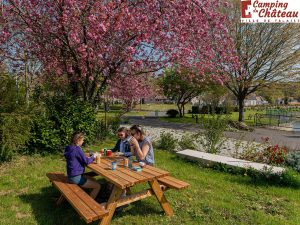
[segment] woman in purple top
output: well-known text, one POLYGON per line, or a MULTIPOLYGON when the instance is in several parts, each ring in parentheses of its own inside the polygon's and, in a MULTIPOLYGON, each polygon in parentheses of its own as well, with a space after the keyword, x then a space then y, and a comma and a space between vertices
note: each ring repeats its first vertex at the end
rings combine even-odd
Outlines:
POLYGON ((84 176, 83 175, 85 168, 85 166, 91 163, 92 163, 95 158, 94 154, 90 157, 86 157, 84 153, 81 148, 82 145, 84 141, 84 135, 81 133, 75 133, 72 138, 72 144, 66 147, 65 150, 64 155, 66 159, 67 163, 67 173, 69 182, 77 184, 84 188, 92 189, 90 196, 94 199, 95 199, 101 187, 99 183, 92 179, 84 176))

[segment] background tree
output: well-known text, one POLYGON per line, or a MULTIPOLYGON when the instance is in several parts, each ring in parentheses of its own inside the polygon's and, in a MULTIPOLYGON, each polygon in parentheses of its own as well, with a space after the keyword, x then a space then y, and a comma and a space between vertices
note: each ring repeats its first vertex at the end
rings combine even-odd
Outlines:
POLYGON ((234 1, 234 8, 228 12, 232 20, 231 32, 235 45, 236 56, 239 62, 238 65, 228 67, 228 74, 229 78, 225 83, 226 87, 234 94, 237 100, 239 109, 239 121, 244 121, 244 101, 247 96, 263 87, 280 80, 290 80, 298 74, 300 69, 299 65, 298 65, 300 57, 300 26, 297 24, 244 24, 240 23, 240 1, 234 1))
MULTIPOLYGON (((161 70, 163 68, 180 61, 181 66, 197 68, 199 76, 209 69, 213 72, 216 68, 216 64, 222 66, 222 61, 230 58, 228 30, 224 25, 226 18, 218 9, 225 4, 218 0, 189 1, 191 0, 171 1, 149 0, 145 1, 115 0, 110 1, 94 0, 83 1, 79 0, 54 1, 50 0, 29 0, 25 1, 13 0, 6 0, 0 18, 4 25, 0 27, 0 48, 7 55, 14 53, 16 48, 21 48, 31 56, 36 57, 42 64, 45 74, 58 77, 63 76, 67 77, 68 84, 73 94, 81 97, 85 100, 93 103, 97 102, 109 83, 117 77, 126 79, 126 75, 138 77, 138 75, 161 70), (218 54, 222 54, 222 60, 215 60, 218 54), (199 60, 190 60, 197 56, 199 60)), ((219 79, 219 71, 213 79, 219 79)))
POLYGON ((221 105, 223 99, 228 92, 228 89, 224 86, 220 84, 214 82, 210 82, 207 86, 206 88, 206 92, 204 94, 201 98, 201 100, 205 102, 206 105, 211 105, 214 110, 220 103, 221 105))
POLYGON ((128 112, 133 109, 140 100, 141 98, 145 98, 150 97, 153 93, 152 85, 149 83, 149 79, 146 75, 142 75, 144 76, 135 77, 131 76, 126 76, 125 78, 115 77, 115 79, 111 82, 109 90, 109 94, 111 97, 119 99, 123 101, 124 105, 124 113, 128 112))
POLYGON ((180 117, 183 117, 185 113, 185 105, 190 102, 193 98, 198 96, 203 93, 206 87, 204 79, 199 79, 199 76, 191 75, 193 73, 186 70, 179 70, 177 67, 172 69, 166 70, 164 76, 160 79, 160 84, 163 90, 165 96, 171 99, 176 101, 176 104, 178 108, 180 117))

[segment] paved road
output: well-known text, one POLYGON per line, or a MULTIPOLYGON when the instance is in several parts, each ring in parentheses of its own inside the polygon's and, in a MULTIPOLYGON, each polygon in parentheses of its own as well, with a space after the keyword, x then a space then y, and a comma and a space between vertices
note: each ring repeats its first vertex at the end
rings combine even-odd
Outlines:
MULTIPOLYGON (((268 129, 262 128, 255 128, 254 132, 249 132, 245 131, 241 132, 225 132, 225 136, 228 137, 243 140, 251 141, 262 142, 262 137, 270 137, 270 143, 273 145, 277 144, 286 146, 292 150, 300 150, 300 132, 291 132, 275 130, 268 129)), ((173 129, 177 129, 191 131, 201 131, 200 126, 195 124, 187 124, 175 123, 164 121, 159 120, 159 118, 153 117, 129 117, 129 124, 137 124, 147 126, 159 127, 173 129)))

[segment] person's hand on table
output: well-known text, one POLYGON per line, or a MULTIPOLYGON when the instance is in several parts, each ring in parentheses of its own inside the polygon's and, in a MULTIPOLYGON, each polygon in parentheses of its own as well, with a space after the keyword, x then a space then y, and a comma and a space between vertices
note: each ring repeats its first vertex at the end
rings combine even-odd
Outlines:
POLYGON ((92 155, 96 158, 98 156, 100 156, 100 153, 96 152, 92 155))

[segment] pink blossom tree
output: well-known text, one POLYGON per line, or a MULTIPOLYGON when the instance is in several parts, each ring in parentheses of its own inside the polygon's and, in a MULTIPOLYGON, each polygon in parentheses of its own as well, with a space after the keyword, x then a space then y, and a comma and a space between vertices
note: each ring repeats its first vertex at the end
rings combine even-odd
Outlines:
POLYGON ((124 103, 124 112, 127 112, 133 109, 140 100, 141 98, 145 98, 149 97, 153 95, 153 90, 146 75, 142 75, 137 77, 135 76, 130 75, 129 77, 128 75, 123 77, 117 76, 110 82, 109 89, 109 93, 111 97, 119 99, 123 101, 124 103))
MULTIPOLYGON (((85 101, 96 102, 106 89, 110 81, 118 81, 125 80, 137 88, 143 89, 139 78, 140 74, 151 74, 174 64, 197 70, 199 76, 204 76, 204 71, 214 71, 212 78, 216 80, 223 80, 223 74, 224 65, 233 58, 230 49, 231 41, 226 26, 227 18, 219 9, 228 5, 220 0, 171 0, 167 1, 157 0, 107 0, 7 0, 3 7, 0 20, 4 22, 0 27, 0 46, 7 55, 17 52, 12 48, 24 48, 28 54, 39 59, 46 74, 52 76, 67 76, 73 94, 83 97, 85 101)), ((127 96, 133 95, 127 91, 123 91, 127 96)))

